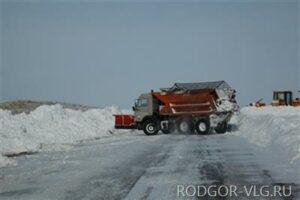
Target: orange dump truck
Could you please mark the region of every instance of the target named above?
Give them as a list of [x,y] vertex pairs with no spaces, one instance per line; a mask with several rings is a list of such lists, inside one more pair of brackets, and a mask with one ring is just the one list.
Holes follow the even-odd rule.
[[225,133],[227,129],[227,125],[234,111],[238,110],[238,106],[235,99],[235,90],[230,87],[225,81],[217,81],[213,82],[187,83],[175,83],[171,88],[163,88],[159,91],[142,94],[137,99],[133,108],[134,115],[115,115],[115,129],[134,129],[143,130],[146,135],[154,135],[161,131],[166,134],[173,132],[177,130],[183,133],[191,133],[196,132],[200,134],[207,134],[214,130],[218,133]]

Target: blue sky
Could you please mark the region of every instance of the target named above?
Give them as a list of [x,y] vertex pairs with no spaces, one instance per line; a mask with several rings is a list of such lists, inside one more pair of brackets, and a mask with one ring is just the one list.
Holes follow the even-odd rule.
[[170,86],[175,82],[193,82],[215,80],[225,80],[236,89],[239,102],[243,105],[263,97],[267,103],[271,101],[272,91],[276,89],[292,89],[298,96],[299,84],[299,1],[247,1],[247,3],[238,1],[197,1],[185,3],[181,2],[173,3],[169,1],[140,3],[130,2],[108,2],[60,1],[50,2],[45,0],[41,2],[33,1],[3,1],[1,7],[2,21],[1,42],[2,56],[1,69],[2,101],[21,99],[64,101],[98,106],[117,105],[129,108],[139,93]]

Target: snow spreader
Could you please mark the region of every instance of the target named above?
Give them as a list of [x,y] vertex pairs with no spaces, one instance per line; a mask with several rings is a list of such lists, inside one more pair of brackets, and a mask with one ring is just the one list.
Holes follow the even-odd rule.
[[225,81],[217,81],[213,82],[185,83],[175,83],[171,88],[161,88],[160,91],[141,94],[133,107],[134,115],[115,115],[115,129],[134,129],[143,130],[146,135],[154,135],[161,131],[166,134],[171,133],[177,130],[182,133],[191,133],[196,132],[200,134],[210,134],[214,129],[216,133],[225,133],[227,129],[229,120],[234,112],[238,110],[238,106],[235,97],[236,91],[229,86]]

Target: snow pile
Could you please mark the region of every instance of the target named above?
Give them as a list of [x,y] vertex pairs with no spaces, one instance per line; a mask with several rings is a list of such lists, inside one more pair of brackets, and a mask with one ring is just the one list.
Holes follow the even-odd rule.
[[114,124],[113,114],[121,113],[130,111],[123,111],[116,107],[109,107],[102,109],[91,109],[84,112],[78,110],[64,109],[61,105],[57,104],[57,105],[48,106],[48,105],[41,106],[29,114],[22,113],[13,116],[10,111],[5,111],[0,109],[0,166],[4,166],[4,163],[8,164],[12,164],[10,160],[2,156],[1,155],[12,155],[24,152],[36,152],[43,148],[43,145],[66,144],[75,143],[82,140],[100,138],[109,136],[113,134]]
[[282,155],[292,164],[299,164],[300,162],[300,107],[274,107],[269,106],[260,108],[252,107],[248,107],[242,108],[240,113],[237,117],[237,122],[239,126],[238,131],[233,133],[244,137],[252,143],[265,148],[273,153],[277,153]]
[[[57,147],[61,148],[68,147],[68,144],[76,143],[82,140],[95,139],[115,135],[113,114],[126,113],[131,112],[127,110],[122,110],[116,107],[109,107],[101,109],[91,109],[83,112],[78,110],[64,109],[60,104],[50,106],[48,105],[40,106],[29,114],[24,113],[13,115],[8,111],[0,110],[0,167],[8,164],[15,165],[14,161],[4,156],[18,154],[25,152],[37,152],[43,149],[49,149]],[[300,107],[263,107],[259,108],[249,107],[244,107],[236,118],[236,122],[239,126],[238,131],[232,133],[244,137],[251,142],[275,153],[279,153],[285,156],[290,163],[300,164]]]

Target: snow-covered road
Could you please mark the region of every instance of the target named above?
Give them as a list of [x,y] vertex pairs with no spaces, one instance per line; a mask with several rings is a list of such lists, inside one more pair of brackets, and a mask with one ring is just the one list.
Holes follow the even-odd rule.
[[[211,135],[207,136],[174,134],[170,135],[159,135],[151,137],[139,133],[136,134],[107,138],[64,147],[64,151],[50,152],[43,152],[31,155],[17,157],[18,165],[14,167],[0,168],[0,200],[7,200],[17,199],[22,200],[68,199],[72,200],[83,199],[193,199],[184,195],[189,193],[177,193],[181,186],[233,185],[238,187],[238,196],[229,199],[250,199],[242,188],[254,185],[260,187],[265,185],[272,186],[292,186],[293,196],[285,199],[299,199],[299,173],[281,158],[263,150],[259,147],[249,143],[242,137],[229,134],[221,135]],[[261,196],[251,199],[269,199]],[[216,197],[211,197],[211,199],[225,199]],[[203,197],[199,199],[210,199],[209,197]],[[282,199],[272,197],[271,199]]]

